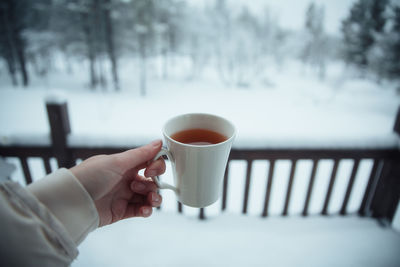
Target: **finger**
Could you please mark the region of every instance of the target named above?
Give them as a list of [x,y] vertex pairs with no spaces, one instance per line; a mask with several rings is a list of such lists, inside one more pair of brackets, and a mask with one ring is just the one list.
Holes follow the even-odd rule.
[[124,152],[120,153],[114,155],[116,160],[116,166],[119,170],[120,173],[125,173],[127,170],[138,167],[138,166],[147,162],[148,161],[153,159],[160,150],[162,145],[162,140],[155,140],[149,144],[135,149],[128,150]]
[[142,163],[135,167],[135,170],[139,171],[140,170],[147,168],[149,164],[146,162],[147,163]]
[[[151,165],[152,165],[153,161],[151,160],[147,161],[149,162],[139,164],[139,165],[134,168],[134,170],[138,170],[137,171],[147,168]],[[163,164],[165,165],[165,162],[161,163],[157,163],[157,167],[158,169],[158,164],[162,165]],[[159,160],[161,161],[165,161],[164,160],[163,158],[159,158],[156,162]],[[160,167],[163,168],[162,166]],[[162,174],[161,172],[160,174]],[[165,167],[164,168],[165,170]]]
[[125,172],[123,175],[124,178],[128,180],[134,180],[138,174],[138,170],[135,168],[131,168],[133,169],[130,169],[126,171]]
[[147,195],[135,194],[129,199],[129,203],[132,204],[138,204],[142,205],[149,204],[147,200]]
[[124,217],[125,220],[125,218],[138,217],[149,217],[152,213],[152,207],[147,205],[129,204],[127,207]]
[[165,173],[166,168],[165,161],[161,158],[151,163],[146,169],[144,173],[145,177],[153,177],[157,175],[161,175],[161,174]]
[[150,192],[147,196],[147,202],[151,204],[152,207],[159,207],[161,205],[162,199],[161,195],[158,195],[160,194],[154,192]]
[[161,205],[162,201],[162,197],[160,194],[153,192],[151,192],[146,195],[135,194],[129,199],[129,203],[131,204],[150,205],[153,207],[158,207]]
[[143,194],[147,194],[150,192],[156,192],[158,189],[157,185],[152,181],[138,175],[135,180],[132,181],[130,186],[132,191],[136,193]]

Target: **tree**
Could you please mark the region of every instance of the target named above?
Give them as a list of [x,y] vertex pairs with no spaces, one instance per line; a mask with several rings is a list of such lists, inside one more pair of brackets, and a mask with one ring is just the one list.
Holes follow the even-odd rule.
[[16,55],[15,46],[13,45],[14,41],[9,18],[8,19],[9,11],[9,7],[6,3],[2,3],[0,7],[0,17],[1,21],[0,26],[0,53],[6,62],[11,79],[14,86],[18,85],[16,74]]
[[67,57],[73,57],[82,61],[88,60],[89,86],[94,91],[104,80],[100,76],[98,65],[99,49],[102,42],[99,38],[98,32],[102,25],[98,23],[97,9],[99,5],[98,0],[60,0],[54,3],[53,14],[52,14],[55,18],[51,26],[51,30],[57,39],[57,46],[65,53]]
[[400,77],[400,6],[396,6],[398,7],[394,7],[394,21],[393,26],[391,31],[393,35],[393,40],[390,45],[390,50],[389,50],[391,55],[388,57],[391,58],[391,59],[389,63],[389,76],[396,77],[398,80]]
[[360,0],[351,7],[349,16],[342,22],[342,31],[344,39],[345,48],[344,55],[347,62],[352,63],[364,70],[368,68],[368,55],[369,51],[373,46],[376,41],[376,35],[383,31],[385,23],[384,12],[388,2],[388,0]]
[[120,91],[118,73],[118,68],[116,52],[115,41],[113,22],[111,17],[112,5],[111,0],[103,0],[103,4],[102,6],[103,12],[103,16],[105,27],[104,26],[105,34],[106,48],[107,52],[111,65],[111,71],[113,80],[114,88],[116,91]]
[[[164,0],[162,1],[156,1],[155,4],[154,41],[154,45],[158,48],[155,49],[161,54],[163,59],[163,63],[162,74],[164,79],[166,79],[168,75],[168,60],[169,56],[178,52],[179,47],[182,42],[183,44],[182,35],[183,27],[188,27],[187,22],[184,17],[183,13],[184,9],[184,3],[173,0]],[[193,17],[189,20],[192,21]]]
[[373,33],[374,34],[378,34],[383,32],[387,20],[385,16],[385,10],[388,4],[388,0],[372,0],[370,4],[370,14],[371,26]]
[[23,34],[28,26],[28,15],[32,2],[27,0],[3,0],[0,4],[0,51],[1,55],[5,60],[8,66],[8,69],[14,85],[17,85],[16,70],[19,70],[22,78],[22,83],[25,87],[28,86],[29,78],[27,67],[26,51],[27,41]]
[[388,18],[391,26],[387,31],[381,35],[375,48],[375,54],[371,56],[371,60],[373,60],[374,66],[374,71],[378,73],[381,76],[391,79],[400,79],[400,6],[395,6],[390,10],[392,15]]
[[147,66],[147,58],[152,48],[154,35],[155,11],[155,4],[154,0],[136,0],[131,3],[133,4],[132,8],[134,15],[134,28],[138,46],[140,62],[140,92],[141,96],[146,96],[147,87],[146,83],[147,77],[147,72],[146,74]]
[[201,74],[205,66],[214,54],[215,50],[214,43],[208,40],[214,40],[214,33],[212,23],[206,11],[199,13],[197,9],[191,8],[186,11],[181,24],[181,31],[183,31],[182,37],[182,44],[183,52],[189,55],[191,60],[191,68],[188,74],[188,79],[194,79]]
[[251,83],[255,75],[256,75],[262,70],[260,67],[262,47],[259,37],[261,34],[261,28],[258,19],[246,8],[242,8],[241,12],[235,20],[235,30],[232,34],[233,40],[233,54],[231,55],[233,64],[232,70],[234,75],[235,83],[237,86],[246,87]]
[[[99,87],[106,89],[107,85],[107,74],[110,74],[114,90],[118,92],[119,88],[118,64],[118,54],[119,46],[117,45],[115,36],[118,29],[116,29],[116,20],[113,16],[113,12],[121,8],[122,3],[118,0],[59,0],[54,2],[52,14],[55,19],[51,26],[51,30],[58,44],[59,49],[68,57],[83,58],[87,59],[89,68],[89,87],[94,90]],[[104,65],[105,59],[108,59],[110,67],[109,73]]]
[[305,44],[301,54],[301,58],[304,64],[309,64],[309,65],[318,69],[320,79],[324,78],[325,72],[325,64],[327,52],[326,46],[327,40],[325,36],[323,27],[324,15],[324,8],[316,6],[313,2],[308,7],[306,11],[306,15],[305,28],[306,29]]
[[244,6],[237,15],[229,9],[225,0],[216,0],[214,6],[208,15],[211,19],[212,23],[210,31],[212,32],[212,38],[215,48],[215,55],[218,74],[223,83],[229,85],[233,85],[241,87],[248,87],[255,75],[262,71],[261,64],[262,59],[261,54],[265,44],[260,40],[263,33],[261,24],[257,17],[248,9]]
[[211,12],[210,16],[213,21],[213,39],[215,40],[216,62],[219,75],[222,81],[227,84],[231,84],[231,78],[234,65],[230,56],[231,52],[232,34],[232,18],[228,8],[225,0],[215,0],[215,6]]
[[53,22],[54,17],[52,17],[53,5],[51,0],[36,0],[29,12],[29,26],[25,31],[24,35],[29,42],[29,46],[27,48],[27,58],[30,64],[33,68],[35,74],[42,77],[48,74],[48,72],[53,68],[53,62],[54,52],[57,48],[57,36],[52,31],[50,26]]

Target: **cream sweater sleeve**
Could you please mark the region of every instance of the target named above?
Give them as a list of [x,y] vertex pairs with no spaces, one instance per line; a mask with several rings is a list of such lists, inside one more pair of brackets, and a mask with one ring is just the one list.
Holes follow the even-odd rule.
[[65,227],[76,244],[79,245],[87,235],[91,231],[98,227],[99,219],[97,211],[93,201],[89,194],[77,179],[69,170],[63,168],[51,174],[28,186],[28,190],[41,202],[46,206]]
[[66,169],[61,169],[24,188],[17,183],[7,182],[0,185],[0,262],[6,266],[68,266],[76,258],[78,253],[77,246],[87,235],[91,231],[98,227],[99,220],[96,208],[88,193],[70,171]]

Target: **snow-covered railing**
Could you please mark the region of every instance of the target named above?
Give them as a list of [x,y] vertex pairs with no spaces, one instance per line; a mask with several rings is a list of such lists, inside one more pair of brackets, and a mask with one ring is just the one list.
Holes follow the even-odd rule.
[[[305,148],[298,147],[288,148],[234,148],[231,152],[224,179],[221,206],[222,211],[226,210],[230,167],[230,161],[241,160],[246,161],[246,170],[244,188],[244,196],[241,209],[243,214],[248,213],[248,205],[254,160],[267,160],[269,164],[264,198],[263,209],[260,215],[264,217],[269,216],[270,201],[274,179],[274,169],[278,160],[289,160],[291,164],[289,178],[284,198],[284,204],[281,215],[287,217],[291,199],[296,170],[299,160],[312,160],[312,167],[301,214],[306,217],[309,213],[310,198],[313,192],[316,174],[319,163],[323,160],[328,159],[333,161],[333,167],[330,173],[329,181],[320,215],[327,215],[333,189],[341,160],[349,159],[353,161],[353,165],[339,213],[343,215],[348,214],[347,208],[361,160],[367,159],[372,160],[372,167],[368,177],[368,181],[358,211],[359,216],[370,216],[391,222],[399,202],[400,192],[400,153],[399,146],[395,144],[391,146],[369,146],[365,148],[344,147],[336,148],[319,147]],[[57,100],[46,102],[47,111],[51,132],[51,145],[46,144],[30,145],[0,145],[0,157],[15,157],[19,158],[24,176],[27,184],[33,182],[27,159],[33,157],[42,158],[45,170],[48,174],[52,171],[50,159],[55,157],[59,167],[71,167],[79,160],[98,154],[106,154],[117,153],[132,147],[125,146],[102,146],[91,147],[83,145],[77,146],[68,146],[68,135],[71,133],[66,102]],[[394,133],[400,133],[400,109],[395,120]],[[204,209],[199,209],[199,218],[203,220],[206,216]],[[177,203],[178,212],[183,212],[182,204]]]

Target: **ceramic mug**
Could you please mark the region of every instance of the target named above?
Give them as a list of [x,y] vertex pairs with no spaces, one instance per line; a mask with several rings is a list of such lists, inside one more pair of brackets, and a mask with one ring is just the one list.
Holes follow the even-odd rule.
[[[160,181],[159,176],[151,177],[160,189],[171,189],[175,192],[179,201],[183,204],[193,207],[202,208],[210,205],[217,201],[221,193],[224,174],[232,145],[235,135],[235,129],[232,123],[221,117],[209,114],[183,114],[166,121],[162,131],[166,145],[155,157],[154,161],[165,154],[171,162],[175,186]],[[214,144],[200,145],[183,143],[173,139],[171,136],[178,132],[189,129],[201,129],[210,130],[221,134],[225,136],[227,140]]]

